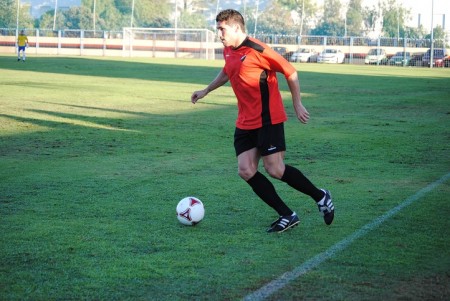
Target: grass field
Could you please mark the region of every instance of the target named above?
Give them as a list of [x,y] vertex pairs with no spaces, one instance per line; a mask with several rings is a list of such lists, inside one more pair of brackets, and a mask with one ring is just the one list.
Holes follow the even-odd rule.
[[[279,182],[274,182],[280,194],[301,218],[300,226],[283,234],[269,235],[264,230],[277,217],[238,176],[233,146],[234,120],[236,116],[235,98],[229,86],[218,89],[194,106],[190,102],[191,92],[206,86],[217,74],[223,63],[197,60],[29,57],[26,63],[17,62],[14,56],[0,55],[0,231],[0,300],[240,300],[287,272],[292,271],[320,253],[325,252],[439,179],[445,179],[394,215],[314,268],[268,296],[267,300],[450,300],[450,190],[448,176],[450,169],[450,70],[365,66],[298,64],[304,103],[311,115],[309,125],[303,125],[295,120],[286,84],[281,84],[289,118],[286,127],[288,152],[285,161],[300,168],[315,184],[331,190],[336,208],[335,222],[326,227],[313,202]],[[188,195],[195,195],[205,203],[206,218],[194,228],[181,225],[175,217],[175,207],[179,200]]]

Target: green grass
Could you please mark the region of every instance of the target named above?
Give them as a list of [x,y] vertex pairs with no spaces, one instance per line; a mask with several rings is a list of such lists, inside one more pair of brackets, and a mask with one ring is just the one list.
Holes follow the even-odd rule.
[[[26,63],[17,62],[13,56],[2,55],[0,59],[1,82],[0,117],[0,300],[238,300],[344,239],[450,171],[450,70],[365,66],[298,64],[304,103],[311,115],[309,125],[303,125],[295,120],[286,84],[280,80],[290,118],[286,125],[288,150],[285,161],[300,168],[317,185],[331,190],[336,206],[336,221],[329,227],[325,226],[312,201],[279,182],[274,182],[280,194],[301,217],[301,226],[280,235],[269,235],[264,231],[276,216],[238,176],[233,146],[234,120],[236,116],[235,99],[230,87],[220,88],[194,106],[190,102],[190,93],[207,85],[219,71],[223,63],[197,60],[29,57]],[[445,182],[365,236],[269,298],[274,300],[449,300],[450,294],[449,182]],[[178,201],[187,195],[196,195],[206,204],[206,218],[196,227],[184,227],[175,218],[175,208]]]

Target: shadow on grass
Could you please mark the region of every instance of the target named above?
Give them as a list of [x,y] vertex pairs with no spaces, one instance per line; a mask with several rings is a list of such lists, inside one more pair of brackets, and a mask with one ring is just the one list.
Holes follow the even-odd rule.
[[68,57],[39,57],[31,58],[25,63],[21,64],[11,57],[0,56],[0,68],[4,69],[50,73],[89,76],[94,76],[118,78],[131,78],[143,80],[162,81],[166,81],[184,83],[192,83],[201,78],[207,77],[211,80],[216,76],[221,67],[197,66],[191,64],[187,65],[173,64],[162,64],[154,63],[150,60],[137,62],[77,57],[72,58]]
[[[23,127],[31,126],[35,129],[31,132],[21,133],[4,136],[4,143],[0,143],[0,157],[20,157],[24,155],[39,156],[43,154],[54,155],[55,159],[59,157],[65,157],[67,151],[72,157],[75,152],[79,156],[87,155],[114,154],[114,151],[131,153],[135,150],[148,148],[150,152],[158,148],[164,153],[172,153],[174,148],[179,148],[174,144],[166,143],[177,138],[181,144],[184,140],[182,135],[187,135],[185,125],[188,121],[188,117],[177,126],[177,119],[182,119],[177,116],[161,115],[123,110],[83,107],[84,110],[98,110],[123,114],[117,117],[108,117],[89,115],[85,112],[78,114],[46,110],[31,109],[25,110],[33,115],[27,117],[8,114],[0,114],[0,117],[18,122]],[[182,136],[174,135],[178,131]]]
[[[423,79],[419,77],[391,77],[383,75],[369,76],[371,75],[323,73],[307,71],[300,71],[304,99],[315,106],[315,115],[326,118],[332,115],[334,120],[336,112],[329,110],[329,102],[334,100],[336,96],[345,98],[344,103],[352,108],[348,112],[361,110],[363,106],[372,110],[368,119],[378,124],[380,119],[386,119],[411,113],[418,110],[419,105],[409,103],[399,108],[398,103],[404,99],[408,101],[417,97],[418,86],[425,90],[432,89],[439,93],[450,91],[447,78],[431,78]],[[146,80],[158,82],[163,81],[207,85],[216,75],[221,67],[195,66],[195,61],[184,62],[176,61],[172,64],[170,60],[156,61],[127,61],[73,57],[35,57],[25,64],[18,64],[11,56],[0,56],[0,68],[18,71],[57,74]],[[129,110],[81,105],[69,103],[59,103],[48,101],[32,100],[47,105],[62,106],[69,109],[82,110],[82,114],[62,112],[55,107],[51,110],[32,109],[26,110],[36,117],[18,116],[4,112],[0,116],[21,122],[48,128],[61,129],[65,132],[80,132],[81,128],[89,131],[98,130],[131,132],[160,137],[179,136],[169,132],[175,130],[181,132],[182,139],[187,136],[186,122],[200,117],[192,118],[195,113],[189,112],[190,117],[147,113]],[[201,124],[214,124],[216,119],[205,112],[201,112]],[[100,117],[94,112],[102,112],[122,114],[122,117]],[[18,81],[5,84],[32,87],[34,83],[27,83]],[[384,103],[378,106],[377,99],[383,100],[387,98],[393,99],[393,105]],[[284,80],[280,78],[280,85],[288,98],[287,86]],[[291,107],[287,109],[290,119],[296,119]],[[228,108],[232,106],[208,103],[208,98],[201,102]],[[340,70],[340,66],[329,66],[333,71]],[[166,121],[172,118],[175,123],[167,125]],[[33,140],[33,134],[25,134],[29,140]],[[153,128],[159,126],[166,127],[159,131]],[[183,124],[176,122],[176,118],[183,120]],[[390,111],[383,112],[383,107]],[[67,88],[70,92],[70,81]],[[13,144],[4,147],[9,149]],[[153,88],[149,84],[149,92]],[[18,133],[18,138],[24,135]],[[8,139],[14,139],[10,135]]]

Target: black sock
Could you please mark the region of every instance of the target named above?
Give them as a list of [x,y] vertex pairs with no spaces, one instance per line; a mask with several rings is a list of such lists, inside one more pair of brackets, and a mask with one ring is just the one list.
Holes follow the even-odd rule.
[[264,175],[257,171],[255,175],[250,179],[246,182],[251,186],[253,190],[262,200],[276,211],[280,216],[284,216],[293,214],[293,212],[282,200],[277,193],[272,183]]
[[295,189],[313,198],[318,203],[324,196],[324,192],[311,183],[309,179],[305,177],[301,171],[294,167],[285,164],[285,171],[281,179],[284,182]]

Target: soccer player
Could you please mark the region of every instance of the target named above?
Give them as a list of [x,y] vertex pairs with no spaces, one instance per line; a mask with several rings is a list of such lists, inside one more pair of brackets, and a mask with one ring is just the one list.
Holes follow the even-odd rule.
[[219,13],[216,18],[218,35],[224,46],[225,65],[216,77],[205,89],[193,92],[190,102],[195,103],[212,91],[220,87],[229,81],[237,99],[238,113],[234,138],[234,143],[238,164],[238,172],[240,177],[248,183],[256,194],[260,198],[278,213],[279,218],[273,222],[267,230],[269,232],[282,232],[297,225],[299,221],[297,214],[289,208],[277,193],[274,186],[268,178],[258,171],[259,162],[261,158],[265,169],[270,176],[284,182],[315,200],[326,224],[330,226],[334,217],[334,207],[329,191],[317,188],[300,170],[284,163],[285,146],[284,123],[287,117],[278,85],[276,74],[278,72],[284,75],[291,93],[294,108],[297,118],[303,123],[307,123],[310,114],[301,103],[300,86],[296,69],[280,55],[265,44],[258,40],[248,36],[245,31],[245,22],[241,14],[237,10],[227,9]]
[[19,34],[17,42],[18,44],[18,60],[19,62],[21,60],[20,55],[21,50],[22,52],[22,60],[24,63],[26,58],[26,54],[25,51],[27,46],[28,48],[28,39],[24,32],[24,30],[21,30],[20,34]]

